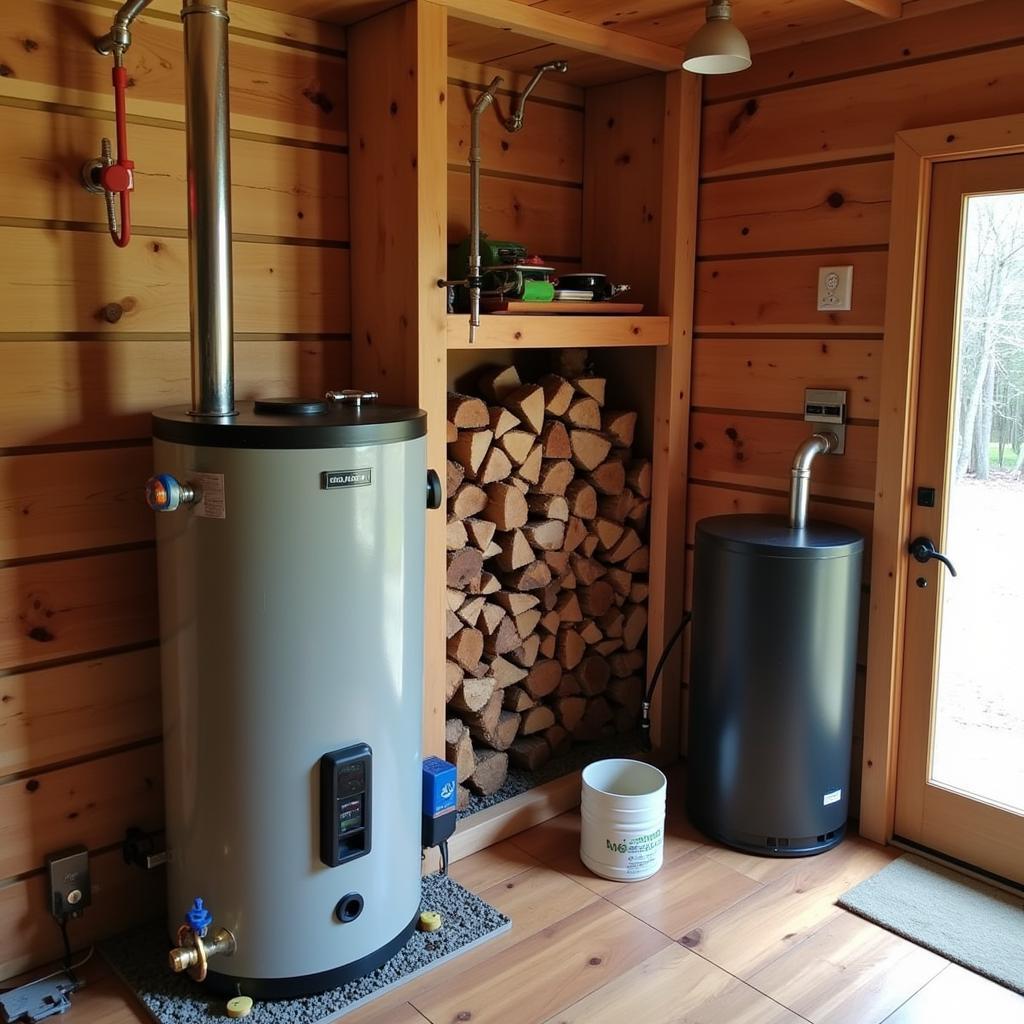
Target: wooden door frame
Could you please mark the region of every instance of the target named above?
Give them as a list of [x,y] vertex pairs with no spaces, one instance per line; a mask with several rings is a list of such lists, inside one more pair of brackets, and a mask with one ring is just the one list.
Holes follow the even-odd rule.
[[860,815],[860,834],[882,844],[892,838],[895,809],[896,770],[908,568],[906,550],[911,514],[918,382],[933,170],[939,162],[1024,152],[1024,114],[905,131],[896,135],[882,376],[876,481]]

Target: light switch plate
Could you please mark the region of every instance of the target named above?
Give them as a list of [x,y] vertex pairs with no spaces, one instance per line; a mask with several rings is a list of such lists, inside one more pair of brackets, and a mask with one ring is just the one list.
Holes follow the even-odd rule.
[[853,266],[832,266],[819,268],[818,277],[818,311],[850,311],[852,306],[852,292]]

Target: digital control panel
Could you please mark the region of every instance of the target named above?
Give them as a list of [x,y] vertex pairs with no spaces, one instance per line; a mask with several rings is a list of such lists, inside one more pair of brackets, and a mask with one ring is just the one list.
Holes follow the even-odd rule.
[[361,743],[322,755],[320,762],[321,861],[331,868],[355,859],[368,853],[371,847],[371,807],[372,751],[366,743]]

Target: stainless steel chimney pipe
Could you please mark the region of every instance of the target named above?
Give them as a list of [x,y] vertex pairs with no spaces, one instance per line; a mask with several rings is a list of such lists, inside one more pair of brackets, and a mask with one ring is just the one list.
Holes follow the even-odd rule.
[[192,354],[192,414],[198,417],[234,416],[233,341],[233,300],[232,277],[227,0],[185,0],[181,14],[185,35],[187,186],[188,199],[190,319]]
[[790,509],[789,524],[791,529],[804,529],[806,525],[810,485],[811,466],[815,458],[820,454],[827,454],[837,446],[838,442],[835,434],[827,431],[814,434],[802,443],[795,454],[791,472]]

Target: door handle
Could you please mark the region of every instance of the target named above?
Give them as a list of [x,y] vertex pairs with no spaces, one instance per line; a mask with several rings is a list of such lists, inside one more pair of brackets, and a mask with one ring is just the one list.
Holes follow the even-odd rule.
[[935,560],[944,564],[954,578],[958,574],[951,560],[945,555],[937,550],[933,542],[930,538],[922,536],[914,539],[909,546],[909,552],[919,563],[926,563],[931,560]]

